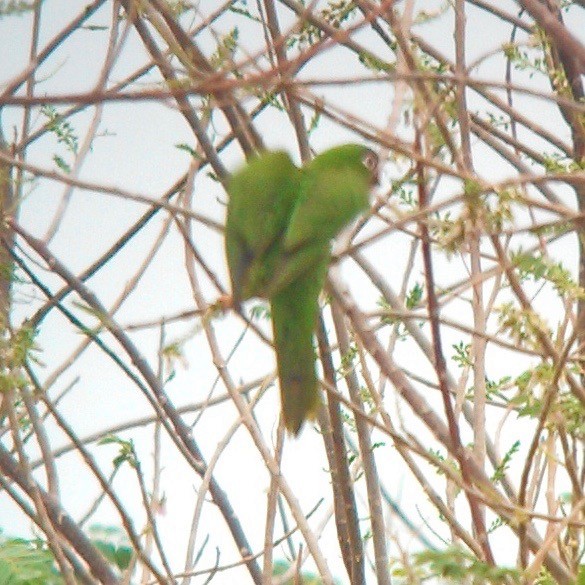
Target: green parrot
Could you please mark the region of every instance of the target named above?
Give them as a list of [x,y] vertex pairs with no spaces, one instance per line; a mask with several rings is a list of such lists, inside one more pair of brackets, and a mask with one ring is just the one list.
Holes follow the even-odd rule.
[[340,230],[367,208],[370,189],[377,179],[378,156],[362,145],[347,144],[327,150],[298,170],[285,152],[268,152],[260,154],[232,176],[227,187],[229,195],[225,233],[226,254],[230,273],[234,306],[251,297],[265,298],[270,302],[284,423],[287,429],[296,435],[307,418],[314,418],[319,405],[319,397],[313,341],[319,310],[318,300],[326,275],[331,253],[330,243]]

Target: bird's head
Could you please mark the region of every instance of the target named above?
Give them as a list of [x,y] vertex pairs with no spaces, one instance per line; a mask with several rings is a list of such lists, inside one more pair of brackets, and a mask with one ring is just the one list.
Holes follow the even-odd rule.
[[351,143],[334,147],[320,154],[313,160],[311,164],[314,169],[348,168],[352,168],[368,177],[368,184],[371,186],[378,184],[379,158],[377,154],[372,150],[364,145]]

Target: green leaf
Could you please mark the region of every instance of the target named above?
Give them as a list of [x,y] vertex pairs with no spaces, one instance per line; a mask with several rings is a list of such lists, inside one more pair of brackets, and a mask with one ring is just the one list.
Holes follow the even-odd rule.
[[408,293],[406,299],[406,307],[410,310],[416,308],[422,299],[424,288],[421,284],[416,283]]
[[471,345],[462,341],[457,344],[453,344],[452,347],[456,353],[450,358],[455,362],[462,368],[467,367],[473,365],[470,359]]
[[105,558],[122,571],[128,568],[132,559],[133,554],[133,550],[124,531],[118,527],[95,524],[88,530],[93,544],[101,551]]
[[134,447],[134,444],[132,440],[125,440],[115,435],[109,434],[98,441],[98,445],[115,444],[119,446],[119,451],[117,456],[113,460],[114,467],[118,467],[124,463],[128,463],[132,467],[137,467],[138,461]]
[[60,585],[64,582],[57,572],[55,566],[53,556],[50,550],[46,549],[44,543],[38,540],[29,540],[14,538],[1,538],[0,543],[0,584],[5,585]]
[[47,127],[49,131],[55,134],[59,143],[64,144],[68,151],[74,154],[76,154],[78,150],[78,138],[71,124],[62,117],[52,105],[43,105],[40,112],[48,118]]
[[131,547],[127,546],[117,546],[110,542],[98,540],[93,540],[93,544],[98,548],[105,558],[121,570],[127,569],[130,564],[133,552]]
[[19,16],[25,13],[34,9],[35,2],[28,2],[20,0],[0,0],[0,17],[19,15]]
[[193,147],[185,143],[180,143],[175,145],[176,148],[184,151],[191,155],[194,159],[201,160],[200,156]]
[[68,174],[71,172],[71,168],[69,164],[60,156],[59,155],[55,155],[54,154],[53,159],[55,163],[63,172]]
[[256,17],[251,14],[247,7],[247,0],[234,0],[228,9],[232,13],[241,15],[255,22],[262,23],[262,20]]
[[518,452],[521,443],[517,439],[503,457],[502,461],[498,467],[494,472],[491,479],[494,483],[501,480],[504,476],[505,471],[509,468],[509,464],[514,454]]
[[416,562],[418,566],[426,568],[429,577],[441,577],[444,581],[452,583],[459,583],[471,581],[474,577],[477,582],[494,584],[515,583],[521,583],[520,573],[517,569],[502,567],[495,567],[480,561],[470,553],[458,547],[450,547],[442,551],[432,550],[424,551],[415,555]]

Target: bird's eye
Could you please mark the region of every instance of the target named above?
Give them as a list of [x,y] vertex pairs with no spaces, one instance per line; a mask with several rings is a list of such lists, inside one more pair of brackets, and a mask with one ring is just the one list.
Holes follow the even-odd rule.
[[373,150],[367,149],[364,154],[362,158],[362,162],[366,168],[370,171],[371,175],[371,181],[373,185],[378,184],[379,178],[378,174],[379,170],[379,157]]
[[368,149],[364,154],[362,160],[363,163],[366,168],[373,172],[376,172],[378,167],[379,162],[379,158],[377,154],[373,151]]

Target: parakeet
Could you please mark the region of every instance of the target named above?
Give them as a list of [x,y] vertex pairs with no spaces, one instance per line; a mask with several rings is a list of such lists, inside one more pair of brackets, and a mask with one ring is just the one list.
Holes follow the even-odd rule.
[[287,430],[297,435],[305,419],[315,417],[319,402],[313,337],[318,315],[318,298],[323,285],[330,259],[330,241],[346,225],[367,208],[370,188],[377,179],[378,157],[363,145],[347,144],[325,151],[299,170],[284,152],[263,153],[232,176],[228,184],[229,200],[226,223],[225,241],[234,304],[254,296],[270,300],[274,340],[280,384],[283,419]]

